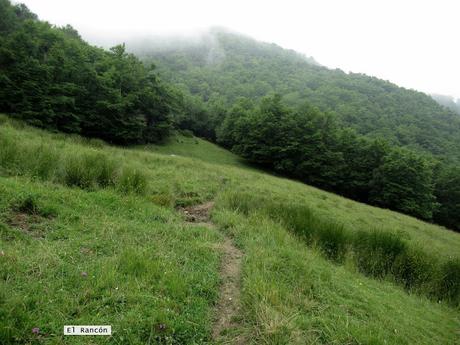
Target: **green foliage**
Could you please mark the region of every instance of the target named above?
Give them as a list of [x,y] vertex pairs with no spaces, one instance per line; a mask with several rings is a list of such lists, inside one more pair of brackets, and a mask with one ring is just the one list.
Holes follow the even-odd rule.
[[[458,163],[460,156],[460,116],[436,103],[431,97],[422,93],[398,87],[391,83],[363,75],[328,69],[319,65],[312,59],[273,45],[257,42],[247,37],[213,28],[196,42],[174,41],[166,45],[153,41],[141,47],[134,42],[128,46],[146,61],[158,61],[161,74],[167,79],[178,84],[189,100],[179,108],[190,109],[190,116],[183,112],[176,118],[178,126],[219,143],[247,159],[286,175],[357,200],[396,210],[428,220],[432,219],[452,229],[458,229],[459,200],[457,190],[459,171],[433,175],[431,159],[405,151],[396,151],[394,147],[405,147],[420,154],[428,153],[441,161]],[[282,105],[277,98],[266,96],[279,93],[291,108]]]
[[455,230],[460,231],[460,167],[447,165],[439,167],[439,168],[436,174],[435,189],[434,193],[437,201],[440,205],[435,211],[434,215],[434,219],[437,223],[445,225],[450,228]]
[[460,116],[439,105],[429,96],[417,91],[405,89],[383,80],[356,73],[346,73],[338,69],[334,70],[321,66],[312,59],[290,50],[283,49],[275,44],[262,43],[238,34],[218,29],[212,29],[193,42],[169,40],[166,45],[156,41],[137,43],[128,43],[128,47],[145,61],[153,61],[158,64],[159,70],[164,78],[185,87],[191,94],[200,96],[203,101],[209,104],[216,94],[230,109],[241,96],[255,101],[274,93],[281,94],[289,105],[299,108],[306,100],[323,112],[334,113],[343,125],[355,129],[357,133],[377,137],[383,137],[391,143],[405,146],[458,160],[460,156]]
[[457,300],[457,304],[460,304],[460,261],[457,257],[457,259],[452,259],[442,265],[441,270],[441,278],[439,282],[439,286],[437,288],[437,293],[436,297],[446,296],[452,300]]
[[[296,111],[284,105],[278,95],[262,99],[261,104],[249,111],[242,111],[239,105],[230,111],[229,116],[223,123],[224,130],[219,132],[218,141],[232,148],[234,152],[253,162],[270,168],[276,171],[322,188],[335,191],[358,200],[393,209],[424,219],[430,220],[436,205],[433,189],[433,166],[430,161],[419,154],[407,150],[392,148],[382,140],[372,140],[358,135],[350,129],[341,130],[333,116],[326,114],[307,104]],[[234,109],[238,113],[234,116],[230,115]]]
[[435,198],[433,194],[434,189],[432,179],[433,169],[428,160],[421,156],[410,151],[397,148],[390,151],[384,158],[382,163],[374,172],[374,176],[370,184],[372,185],[370,199],[371,202],[382,207],[386,207],[419,217],[423,219],[432,219],[432,214],[435,207]]
[[107,141],[120,144],[161,141],[168,135],[171,123],[170,116],[171,96],[166,86],[161,83],[151,67],[146,67],[131,54],[126,54],[124,45],[118,45],[107,51],[91,46],[84,42],[72,27],[56,28],[47,23],[39,21],[24,5],[10,5],[7,1],[3,0],[0,9],[0,17],[7,19],[0,26],[0,110],[17,116],[36,126],[101,138]]

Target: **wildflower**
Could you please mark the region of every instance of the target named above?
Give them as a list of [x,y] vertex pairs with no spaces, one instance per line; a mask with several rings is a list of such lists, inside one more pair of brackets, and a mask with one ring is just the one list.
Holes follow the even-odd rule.
[[34,327],[32,330],[33,335],[34,334],[38,334],[37,335],[40,333],[40,329],[38,327]]
[[87,277],[88,273],[87,275],[87,272],[83,271],[82,273],[81,271],[81,276],[83,277]]

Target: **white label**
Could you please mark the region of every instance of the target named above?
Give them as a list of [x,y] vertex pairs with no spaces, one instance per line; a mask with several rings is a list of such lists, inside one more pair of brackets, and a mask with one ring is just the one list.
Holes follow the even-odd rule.
[[99,335],[106,336],[111,335],[111,326],[109,325],[68,325],[64,326],[64,335]]

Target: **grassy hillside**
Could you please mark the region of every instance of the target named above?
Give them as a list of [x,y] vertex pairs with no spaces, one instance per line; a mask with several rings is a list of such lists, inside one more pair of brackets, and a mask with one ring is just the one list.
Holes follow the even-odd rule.
[[[456,344],[460,327],[458,268],[460,234],[397,213],[368,206],[286,179],[275,177],[246,166],[231,154],[205,141],[180,136],[163,146],[137,147],[126,149],[109,146],[100,141],[40,131],[1,116],[0,134],[0,344],[87,344],[88,338],[62,336],[63,324],[112,324],[113,334],[111,338],[93,337],[90,342],[105,344],[210,344],[239,341],[250,344]],[[212,337],[220,285],[224,283],[220,268],[225,259],[221,247],[228,238],[244,253],[238,285],[240,292],[239,308],[232,328],[216,339]],[[212,225],[186,222],[178,208],[215,201],[211,216]],[[382,268],[372,258],[389,265]],[[327,237],[333,233],[341,242]],[[390,245],[382,247],[381,238]],[[31,332],[36,326],[40,334]],[[396,246],[399,252],[392,258]]]
[[164,145],[149,145],[142,147],[147,151],[174,156],[178,156],[194,158],[205,162],[219,164],[224,164],[242,167],[248,167],[243,164],[243,160],[236,155],[216,145],[214,145],[202,139],[194,137],[177,135],[170,137]]

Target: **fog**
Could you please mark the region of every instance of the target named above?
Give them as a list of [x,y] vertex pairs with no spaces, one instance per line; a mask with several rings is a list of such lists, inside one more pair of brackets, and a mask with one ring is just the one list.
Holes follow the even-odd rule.
[[105,46],[112,45],[137,37],[185,34],[190,39],[211,26],[225,27],[266,42],[272,42],[287,48],[293,49],[310,56],[323,65],[348,71],[364,73],[394,82],[399,85],[429,93],[448,95],[460,98],[460,41],[458,37],[460,30],[460,6],[458,0],[379,1],[350,0],[296,1],[291,0],[277,1],[249,1],[235,0],[214,1],[208,0],[186,1],[175,0],[161,1],[133,0],[129,1],[87,0],[72,1],[52,0],[24,0],[25,4],[42,19],[57,25],[71,24],[79,31],[83,38],[92,43]]

